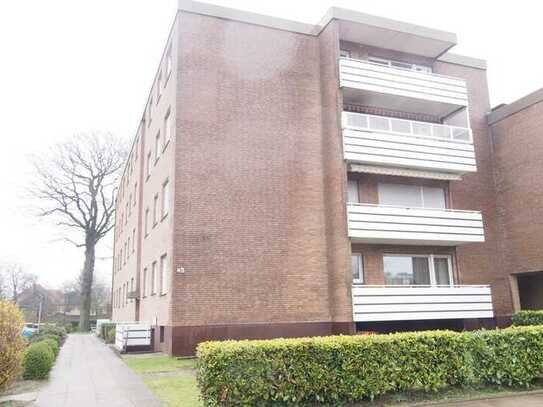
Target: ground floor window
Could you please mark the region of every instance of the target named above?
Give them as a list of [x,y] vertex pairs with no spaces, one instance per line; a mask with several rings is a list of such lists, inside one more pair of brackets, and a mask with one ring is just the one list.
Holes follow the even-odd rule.
[[447,255],[421,255],[387,254],[383,256],[385,280],[386,285],[453,285],[452,272],[452,266],[451,257]]
[[353,283],[363,283],[363,258],[361,254],[359,253],[352,253],[352,275]]

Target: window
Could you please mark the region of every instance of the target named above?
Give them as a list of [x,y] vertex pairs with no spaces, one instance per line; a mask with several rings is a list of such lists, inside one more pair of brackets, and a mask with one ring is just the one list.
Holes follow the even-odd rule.
[[166,83],[172,71],[172,44],[170,44],[167,50],[166,55],[166,66],[165,71]]
[[146,266],[143,270],[142,283],[142,296],[145,297],[146,297],[146,292],[147,274],[147,268]]
[[134,228],[132,232],[132,253],[136,252],[135,251],[136,242],[136,238],[135,233],[136,235],[136,229]]
[[151,295],[155,295],[156,293],[156,271],[157,263],[156,261],[152,263],[151,278]]
[[159,337],[160,343],[164,343],[164,338],[165,334],[164,334],[165,329],[164,329],[165,327],[164,326],[160,326],[159,333]]
[[146,173],[147,179],[150,177],[151,173],[151,158],[152,154],[150,150],[147,155],[146,169]]
[[340,57],[345,58],[351,58],[351,51],[349,50],[340,49]]
[[160,141],[160,131],[158,131],[155,138],[155,162],[159,159],[160,155],[160,146],[161,148]]
[[152,119],[152,113],[153,97],[151,96],[148,107],[148,113],[147,122],[148,126],[150,126]]
[[123,308],[125,304],[126,292],[126,287],[124,283],[122,286],[122,297],[121,299],[122,303]]
[[149,220],[150,212],[149,208],[146,208],[145,215],[145,236],[147,236],[149,232]]
[[125,242],[124,245],[124,264],[126,264],[128,253],[127,246],[127,242]]
[[354,283],[362,283],[363,281],[363,256],[359,253],[352,253],[352,278]]
[[368,61],[372,62],[372,63],[390,67],[407,70],[430,73],[432,72],[432,68],[429,66],[413,64],[405,62],[400,61],[396,61],[375,57],[368,57]]
[[390,285],[451,285],[453,280],[452,277],[452,268],[450,256],[442,255],[385,255],[383,257],[385,280],[385,284]]
[[125,305],[129,304],[128,303],[128,288],[129,290],[128,282],[126,282],[125,285],[125,299],[124,297]]
[[133,292],[134,290],[134,278],[131,278],[130,291]]
[[134,208],[136,206],[137,198],[137,185],[138,187],[137,181],[134,186],[134,197],[133,204]]
[[171,109],[168,109],[168,110],[164,119],[164,147],[166,146],[172,137],[172,133],[173,129],[171,117]]
[[126,210],[125,223],[126,226],[128,219],[128,215],[130,214],[129,211],[129,205],[127,202],[126,206]]
[[159,198],[158,194],[154,196],[153,207],[153,226],[157,224],[158,220],[158,206]]
[[130,237],[128,237],[127,246],[128,250],[127,251],[127,258],[129,258],[130,248],[131,241]]
[[157,105],[162,94],[162,71],[160,71],[157,79],[156,90],[156,95],[157,93],[156,100]]
[[164,296],[167,292],[167,280],[168,274],[167,255],[165,254],[161,256],[160,261],[160,294]]
[[162,188],[162,199],[161,216],[164,217],[168,214],[169,208],[170,199],[169,188],[169,180],[167,180],[163,183]]
[[127,207],[128,209],[128,215],[131,215],[132,201],[132,194],[130,194],[129,197],[129,202]]
[[351,203],[358,203],[360,202],[359,195],[359,188],[358,181],[356,180],[348,180],[348,202]]
[[402,184],[387,184],[379,183],[378,187],[379,203],[385,205],[390,205],[412,207],[437,208],[446,209],[445,192],[444,188]]

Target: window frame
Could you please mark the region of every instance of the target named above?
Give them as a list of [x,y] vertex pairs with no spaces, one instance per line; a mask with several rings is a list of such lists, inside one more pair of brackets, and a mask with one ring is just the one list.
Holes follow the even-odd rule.
[[142,283],[141,292],[142,298],[145,298],[147,295],[146,291],[147,287],[147,280],[148,268],[146,267],[145,266],[143,270]]
[[159,280],[159,292],[161,296],[167,294],[167,279],[168,267],[167,262],[168,260],[167,253],[165,253],[161,255],[160,259]]
[[[358,264],[359,268],[358,272],[359,278],[357,279],[353,278],[352,281],[353,284],[364,284],[364,266],[363,261],[364,263],[364,257],[362,253],[360,252],[352,252],[351,255],[351,259],[352,257],[356,257],[359,259]],[[352,262],[351,264],[351,268],[352,268]],[[352,270],[351,269],[351,274],[352,274]]]
[[157,272],[157,261],[153,261],[151,267],[151,296],[156,295],[157,292],[156,291],[157,287],[156,286],[157,280],[156,282],[157,275],[156,270]]
[[[407,184],[395,182],[377,182],[377,194],[379,205],[389,206],[404,207],[412,208],[431,209],[439,209],[444,210],[449,209],[448,200],[448,191],[447,187],[435,186],[424,185],[416,184]],[[387,186],[395,186],[412,187],[418,189],[417,193],[419,194],[421,206],[406,205],[398,204],[388,204],[382,203],[381,194],[381,188]],[[444,207],[435,207],[425,206],[425,196],[424,189],[427,188],[438,189],[442,191],[443,195],[443,199]]]
[[[171,107],[169,107],[164,117],[164,129],[163,146],[163,150],[166,150],[165,149],[170,142],[171,138],[171,134],[173,127],[171,109]],[[167,123],[169,123],[168,127]]]
[[[455,286],[453,268],[452,255],[448,254],[423,254],[401,253],[383,253],[383,275],[386,279],[384,267],[384,257],[407,257],[428,258],[428,268],[430,280],[430,284],[429,287],[451,287]],[[434,259],[443,258],[447,259],[449,279],[450,283],[447,285],[436,285],[436,275]],[[412,285],[401,285],[387,284],[385,279],[385,285],[389,286],[414,287],[428,287],[428,285],[410,284]]]
[[169,214],[170,204],[170,189],[169,178],[168,178],[162,183],[161,194],[161,221]]

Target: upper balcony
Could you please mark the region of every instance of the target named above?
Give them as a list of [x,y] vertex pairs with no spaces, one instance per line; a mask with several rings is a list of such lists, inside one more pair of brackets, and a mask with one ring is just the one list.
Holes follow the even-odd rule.
[[340,80],[340,86],[343,90],[344,102],[365,105],[406,112],[429,114],[442,118],[450,115],[468,106],[467,84],[463,79],[425,72],[416,71],[381,65],[373,62],[346,58],[341,58],[339,62]]
[[343,112],[342,119],[344,150],[344,158],[351,163],[356,163],[399,168],[405,168],[459,175],[477,171],[472,134],[469,128],[391,118],[357,113]]

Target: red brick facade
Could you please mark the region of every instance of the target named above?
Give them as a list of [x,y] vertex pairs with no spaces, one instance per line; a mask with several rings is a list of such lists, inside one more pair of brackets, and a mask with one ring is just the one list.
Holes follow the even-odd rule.
[[[508,125],[497,123],[492,140],[486,118],[490,107],[484,69],[341,41],[337,20],[331,20],[317,35],[195,13],[179,11],[165,55],[173,55],[173,71],[162,98],[149,103],[131,158],[138,150],[137,177],[122,181],[134,189],[133,180],[139,180],[137,216],[133,221],[137,231],[136,260],[126,266],[118,267],[119,247],[124,247],[127,231],[117,230],[115,235],[114,320],[138,319],[156,325],[154,347],[173,354],[191,354],[201,340],[233,338],[262,338],[355,332],[351,294],[351,251],[364,253],[364,278],[366,284],[384,284],[383,252],[450,254],[455,284],[491,284],[496,316],[510,316],[516,302],[510,279],[511,272],[542,270],[537,254],[538,240],[526,245],[523,235],[525,226],[535,234],[536,224],[527,219],[518,220],[511,213],[530,210],[537,201],[537,195],[518,201],[514,195],[532,193],[533,183],[521,183],[517,180],[538,176],[536,164],[514,165],[523,162],[522,154],[537,154],[543,143],[526,152],[521,144],[510,141]],[[338,70],[339,50],[348,48],[360,59],[368,54],[432,66],[434,72],[466,79],[469,93],[469,118],[474,137],[478,171],[455,181],[349,173],[343,155],[341,112],[345,110],[438,123],[438,117],[343,103]],[[376,185],[381,180],[445,187],[448,208],[482,211],[485,228],[485,242],[455,247],[351,244],[347,231],[347,178],[358,178],[364,202],[378,203]],[[166,178],[172,188],[169,215],[145,232],[145,210],[151,206]],[[175,138],[165,145],[149,176],[146,161],[168,108],[175,117]],[[145,295],[153,262],[167,254],[167,291],[162,295]],[[123,286],[134,277],[141,297],[131,301],[119,300]],[[127,198],[122,192],[118,201],[118,223]],[[161,326],[165,335],[162,344],[158,334]]]

